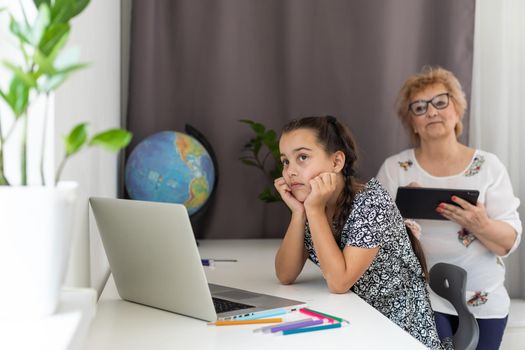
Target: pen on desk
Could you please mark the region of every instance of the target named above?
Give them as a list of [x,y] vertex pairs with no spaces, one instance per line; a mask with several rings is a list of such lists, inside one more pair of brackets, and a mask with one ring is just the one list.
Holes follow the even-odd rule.
[[216,262],[237,262],[237,259],[201,259],[201,262],[203,266],[210,266],[214,264]]
[[208,325],[222,326],[241,325],[251,324],[272,323],[278,323],[282,322],[282,318],[269,318],[267,319],[245,320],[220,320],[213,322],[208,323]]
[[[281,323],[277,326],[295,325],[306,321],[310,321],[314,319],[310,318],[304,318],[306,319],[301,319],[299,320]],[[257,332],[270,333],[272,328],[276,327],[276,325],[269,325],[271,326],[266,326],[252,330],[255,334]]]
[[334,320],[340,322],[345,322],[349,324],[350,322],[344,319],[324,313],[308,308],[303,308],[299,310],[300,312],[310,316],[313,316],[323,318],[329,320],[330,323],[333,323]]
[[323,330],[336,328],[340,328],[342,324],[340,323],[334,323],[332,324],[328,324],[320,326],[303,328],[284,330],[282,332],[283,335],[289,335],[293,334],[311,332]]
[[237,317],[236,319],[239,320],[253,320],[271,317],[282,315],[287,313],[288,311],[285,309],[276,309],[274,310],[270,310],[266,311],[258,312],[252,315],[246,316]]

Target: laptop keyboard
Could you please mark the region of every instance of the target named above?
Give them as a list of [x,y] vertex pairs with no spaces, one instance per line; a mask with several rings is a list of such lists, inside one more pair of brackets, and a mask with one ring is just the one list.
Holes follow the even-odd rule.
[[212,297],[215,309],[217,313],[221,313],[226,312],[243,309],[253,308],[255,306],[235,302],[218,298],[214,297]]

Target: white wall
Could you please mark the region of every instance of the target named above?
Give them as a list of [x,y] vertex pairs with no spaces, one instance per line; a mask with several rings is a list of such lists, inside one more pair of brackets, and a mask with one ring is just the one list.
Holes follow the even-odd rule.
[[[81,53],[81,61],[91,63],[88,68],[72,76],[56,93],[55,102],[56,133],[63,136],[76,124],[83,121],[89,121],[92,133],[120,125],[120,1],[92,0],[86,10],[73,21],[69,45],[79,46]],[[109,270],[104,251],[94,223],[88,224],[88,196],[116,196],[117,180],[117,155],[98,149],[88,149],[71,160],[64,170],[63,179],[78,181],[80,190],[79,196],[80,200],[78,216],[78,224],[73,242],[73,248],[65,284],[77,286],[92,286],[100,291]],[[57,143],[56,154],[58,160],[62,155],[62,148]]]

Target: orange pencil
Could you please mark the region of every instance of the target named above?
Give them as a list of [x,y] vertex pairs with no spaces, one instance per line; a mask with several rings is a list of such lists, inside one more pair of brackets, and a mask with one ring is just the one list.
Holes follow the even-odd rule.
[[278,323],[282,322],[282,318],[268,318],[266,319],[244,320],[221,320],[213,322],[208,323],[208,325],[222,326],[241,325],[251,324],[272,323]]

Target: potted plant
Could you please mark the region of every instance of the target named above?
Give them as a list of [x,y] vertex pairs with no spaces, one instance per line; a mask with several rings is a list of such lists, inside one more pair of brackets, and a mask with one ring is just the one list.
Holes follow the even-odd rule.
[[274,180],[282,175],[282,164],[280,159],[279,144],[276,132],[272,129],[268,129],[262,124],[248,119],[244,119],[239,122],[246,124],[251,128],[255,135],[245,144],[242,150],[243,154],[239,159],[245,165],[259,169],[265,176],[267,183],[263,190],[259,193],[258,198],[262,201],[267,203],[278,202],[282,200],[274,186]]
[[[74,72],[87,66],[78,62],[74,50],[65,47],[71,28],[71,20],[85,9],[90,0],[33,0],[35,19],[29,19],[27,9],[22,9],[22,18],[18,18],[9,12],[9,30],[17,43],[18,60],[2,60],[3,65],[11,74],[8,83],[0,81],[0,112],[7,112],[0,115],[0,271],[5,287],[0,290],[0,315],[42,316],[52,314],[56,307],[67,264],[73,226],[77,184],[60,182],[61,173],[68,159],[86,147],[100,146],[117,152],[131,141],[131,133],[118,128],[108,130],[89,136],[87,122],[76,125],[64,139],[64,156],[55,173],[50,176],[47,170],[53,160],[46,158],[47,133],[50,128],[47,103],[41,113],[33,108],[37,101],[49,101],[54,91]],[[36,165],[30,161],[28,155],[28,145],[34,145],[34,138],[39,138],[39,160]],[[19,158],[18,172],[7,168],[6,158]],[[40,129],[37,134],[28,130],[29,120],[39,119]],[[39,180],[28,179],[28,169],[39,169]],[[8,154],[5,147],[17,142],[18,147],[12,147],[19,155]]]

